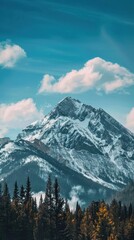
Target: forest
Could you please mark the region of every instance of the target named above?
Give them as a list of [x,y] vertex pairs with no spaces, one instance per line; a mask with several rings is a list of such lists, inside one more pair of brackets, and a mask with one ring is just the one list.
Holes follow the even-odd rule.
[[11,198],[7,183],[5,182],[0,189],[0,240],[134,240],[134,210],[132,204],[126,206],[114,199],[109,205],[104,201],[94,201],[90,203],[88,207],[83,210],[77,202],[75,211],[71,211],[68,202],[60,195],[60,188],[57,178],[53,182],[49,175],[46,187],[45,198],[40,197],[39,207],[37,206],[36,199],[32,197],[31,188],[31,183],[29,177],[27,178],[26,187],[22,185],[19,190],[17,182],[15,182],[14,187],[13,195]]

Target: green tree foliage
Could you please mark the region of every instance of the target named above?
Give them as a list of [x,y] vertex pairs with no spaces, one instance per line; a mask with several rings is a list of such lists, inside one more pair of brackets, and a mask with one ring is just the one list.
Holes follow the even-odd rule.
[[23,204],[25,200],[25,190],[23,184],[20,189],[20,203]]
[[2,189],[0,185],[0,240],[74,240],[134,240],[134,213],[132,203],[128,207],[115,200],[112,201],[110,205],[106,204],[104,201],[92,202],[86,209],[82,210],[79,204],[77,203],[75,211],[70,211],[68,202],[63,199],[60,193],[60,186],[56,178],[53,184],[50,176],[49,176],[46,187],[45,198],[44,200],[41,195],[39,206],[37,206],[36,201],[31,194],[31,185],[29,177],[26,183],[26,189],[22,185],[19,190],[17,182],[15,182],[12,199],[10,196],[7,184],[3,183]]
[[91,240],[91,234],[93,227],[93,222],[91,221],[91,217],[89,207],[85,210],[81,223],[81,231],[82,239],[85,240]]
[[28,176],[26,186],[25,199],[25,203],[29,202],[31,199],[31,185],[29,177]]
[[111,220],[109,216],[108,206],[104,203],[106,202],[101,202],[99,208],[97,215],[98,215],[98,218],[95,224],[95,227],[93,233],[93,237],[94,239],[103,240],[107,240],[109,235],[110,235],[110,232],[112,224]]
[[76,240],[80,240],[81,238],[81,223],[83,215],[82,212],[81,208],[78,203],[78,201],[76,205],[76,210],[74,216],[74,235],[73,239]]
[[19,191],[17,181],[16,181],[14,186],[13,199],[13,203],[16,205],[18,205],[19,201]]

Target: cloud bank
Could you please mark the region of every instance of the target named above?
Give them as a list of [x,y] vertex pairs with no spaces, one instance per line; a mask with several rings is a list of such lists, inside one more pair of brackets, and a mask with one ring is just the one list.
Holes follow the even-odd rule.
[[16,103],[6,104],[0,104],[0,137],[4,137],[8,130],[15,129],[21,129],[25,127],[32,122],[42,117],[42,113],[38,111],[34,102],[33,103],[33,99],[29,98],[30,99],[24,99]]
[[82,186],[78,185],[77,186],[73,186],[71,191],[70,192],[70,199],[68,201],[70,208],[70,209],[74,211],[76,208],[77,201],[82,207],[85,203],[84,201],[80,199],[80,196],[83,192],[84,194],[84,188]]
[[6,43],[0,43],[0,65],[4,67],[5,68],[10,68],[14,67],[14,66],[18,60],[24,57],[26,57],[26,52],[18,45],[13,44],[13,45]]
[[116,63],[108,62],[98,57],[93,59],[92,59],[85,63],[85,64],[82,69],[76,70],[72,70],[72,71],[65,74],[65,76],[61,76],[57,81],[55,77],[47,74],[43,77],[38,93],[51,92],[64,93],[79,92],[83,92],[88,90],[94,88],[99,91],[102,90],[108,93],[127,87],[134,84],[134,74],[132,73],[127,69],[123,67]]
[[126,127],[129,128],[133,133],[134,131],[134,107],[133,107],[128,114],[126,118]]

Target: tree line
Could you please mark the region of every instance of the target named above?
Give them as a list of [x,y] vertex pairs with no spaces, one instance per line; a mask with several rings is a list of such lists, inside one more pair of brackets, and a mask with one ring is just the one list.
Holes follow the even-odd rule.
[[38,207],[35,200],[32,196],[31,191],[31,184],[28,177],[25,188],[22,184],[19,192],[19,190],[17,182],[15,182],[12,199],[10,196],[7,183],[4,183],[3,187],[0,190],[0,240],[71,240],[134,240],[134,211],[131,204],[127,207],[114,199],[109,205],[104,201],[94,201],[86,208],[83,210],[77,202],[75,211],[71,211],[67,201],[63,199],[60,193],[60,187],[56,178],[53,184],[50,176],[49,176],[46,187],[45,198],[40,197],[40,202]]

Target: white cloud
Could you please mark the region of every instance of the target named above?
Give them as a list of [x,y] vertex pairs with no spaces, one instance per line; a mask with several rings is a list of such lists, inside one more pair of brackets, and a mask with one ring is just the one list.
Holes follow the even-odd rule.
[[126,118],[126,127],[129,128],[133,133],[134,131],[134,108],[132,108],[130,112],[128,114]]
[[26,52],[18,45],[13,44],[13,45],[6,43],[0,43],[0,65],[6,68],[10,68],[14,67],[14,66],[18,60],[24,57],[26,57]]
[[88,192],[89,195],[95,195],[96,194],[96,190],[94,189],[89,189]]
[[21,129],[25,127],[32,122],[42,117],[42,113],[38,111],[34,102],[33,103],[33,99],[29,98],[30,99],[24,99],[16,103],[6,104],[0,104],[0,125],[1,127],[0,132],[0,136],[2,137],[11,129]]
[[68,203],[70,207],[70,209],[74,211],[76,208],[77,201],[81,206],[85,204],[86,203],[82,200],[80,198],[81,193],[84,193],[84,188],[83,190],[82,186],[78,185],[77,186],[73,186],[71,191],[70,194],[70,200],[69,198]]
[[99,188],[99,192],[105,199],[106,195],[106,189]]
[[70,72],[66,73],[66,75],[61,77],[56,81],[55,77],[48,74],[44,76],[41,82],[41,85],[38,92],[40,93],[47,92],[56,92],[63,93],[78,92],[87,91],[88,89],[95,88],[98,90],[103,90],[107,93],[129,86],[134,84],[134,74],[130,72],[130,71],[116,63],[108,62],[98,57],[93,59],[92,59],[85,63],[84,67],[78,70],[73,70]]
[[[51,90],[51,85],[50,85],[53,80],[54,80],[54,77],[47,74],[45,76],[44,74],[43,80],[41,82],[41,87],[39,89],[39,93],[45,92],[44,91],[46,88],[48,92],[49,90],[52,91]],[[50,89],[49,89],[49,85],[50,87]]]

